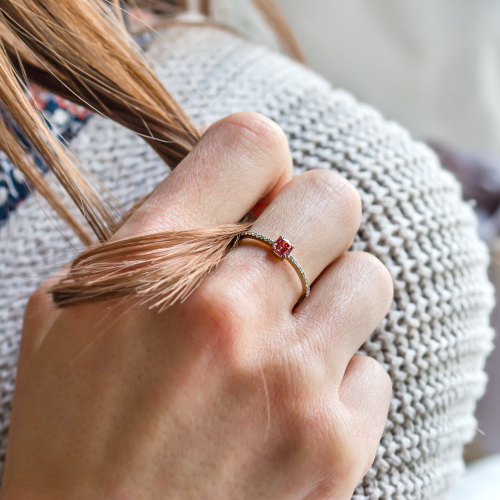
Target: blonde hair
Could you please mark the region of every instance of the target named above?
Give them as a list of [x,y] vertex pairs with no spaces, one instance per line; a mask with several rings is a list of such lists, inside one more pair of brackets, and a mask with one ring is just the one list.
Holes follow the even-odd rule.
[[[88,250],[75,260],[68,275],[53,290],[53,298],[60,306],[137,294],[152,306],[162,309],[187,296],[233,247],[240,232],[248,228],[248,222],[214,228],[192,228],[174,233],[156,233],[146,237],[109,240],[130,214],[123,214],[111,196],[87,173],[53,133],[28,98],[28,80],[44,88],[121,124],[143,137],[171,168],[175,168],[200,139],[198,130],[177,102],[158,80],[127,30],[118,0],[0,0],[0,98],[4,119],[0,121],[0,146],[11,160],[85,245],[90,246],[94,240],[88,230],[75,218],[46,181],[37,165],[27,153],[16,132],[9,123],[15,122],[30,145],[38,154],[81,212],[99,243]],[[298,54],[297,46],[290,41],[291,30],[287,28],[276,4],[270,0],[255,0],[292,53]],[[134,4],[155,13],[170,16],[186,7],[185,1],[135,0]],[[207,1],[204,8],[209,11],[211,5]]]

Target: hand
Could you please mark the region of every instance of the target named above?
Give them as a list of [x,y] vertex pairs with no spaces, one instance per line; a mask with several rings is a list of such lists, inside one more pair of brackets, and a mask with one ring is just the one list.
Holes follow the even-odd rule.
[[375,360],[354,354],[386,315],[392,299],[392,281],[386,268],[368,253],[347,252],[360,223],[360,201],[355,189],[340,176],[325,170],[310,171],[291,180],[292,164],[285,135],[274,123],[255,113],[239,113],[212,124],[197,147],[122,228],[118,237],[149,231],[237,223],[263,196],[269,205],[255,223],[253,230],[274,238],[282,234],[295,244],[294,254],[314,284],[310,296],[293,311],[302,286],[291,265],[272,257],[260,243],[244,240],[186,301],[160,314],[130,301],[115,301],[56,310],[51,303],[46,284],[33,295],[26,312],[1,500],[36,500],[295,499],[349,499],[355,487],[371,465],[386,421],[391,392],[390,378]]

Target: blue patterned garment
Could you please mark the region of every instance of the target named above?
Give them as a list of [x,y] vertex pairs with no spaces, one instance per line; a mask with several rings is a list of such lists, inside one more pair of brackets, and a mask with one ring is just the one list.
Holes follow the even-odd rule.
[[[68,142],[76,136],[91,115],[92,114],[82,107],[69,102],[35,85],[30,86],[31,98],[43,112],[50,127],[61,139]],[[0,225],[5,222],[9,214],[13,212],[16,208],[30,193],[29,188],[20,171],[10,161],[4,152],[0,150]],[[45,166],[39,161],[33,151],[34,158],[40,165],[42,170],[46,170]]]

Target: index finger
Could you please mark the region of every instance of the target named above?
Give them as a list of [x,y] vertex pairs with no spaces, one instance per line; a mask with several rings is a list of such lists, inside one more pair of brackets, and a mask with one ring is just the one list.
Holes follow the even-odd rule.
[[160,183],[149,198],[132,216],[116,234],[113,239],[133,236],[138,234],[235,223],[242,219],[263,197],[274,192],[292,178],[292,161],[286,136],[276,123],[257,113],[245,112],[228,116],[212,125],[203,136],[200,142],[170,176]]

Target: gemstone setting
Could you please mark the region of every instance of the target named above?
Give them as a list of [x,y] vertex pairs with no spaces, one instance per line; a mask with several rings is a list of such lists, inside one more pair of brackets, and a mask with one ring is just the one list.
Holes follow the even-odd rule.
[[272,253],[279,258],[283,259],[289,256],[294,247],[291,242],[280,236],[273,244],[271,248]]

